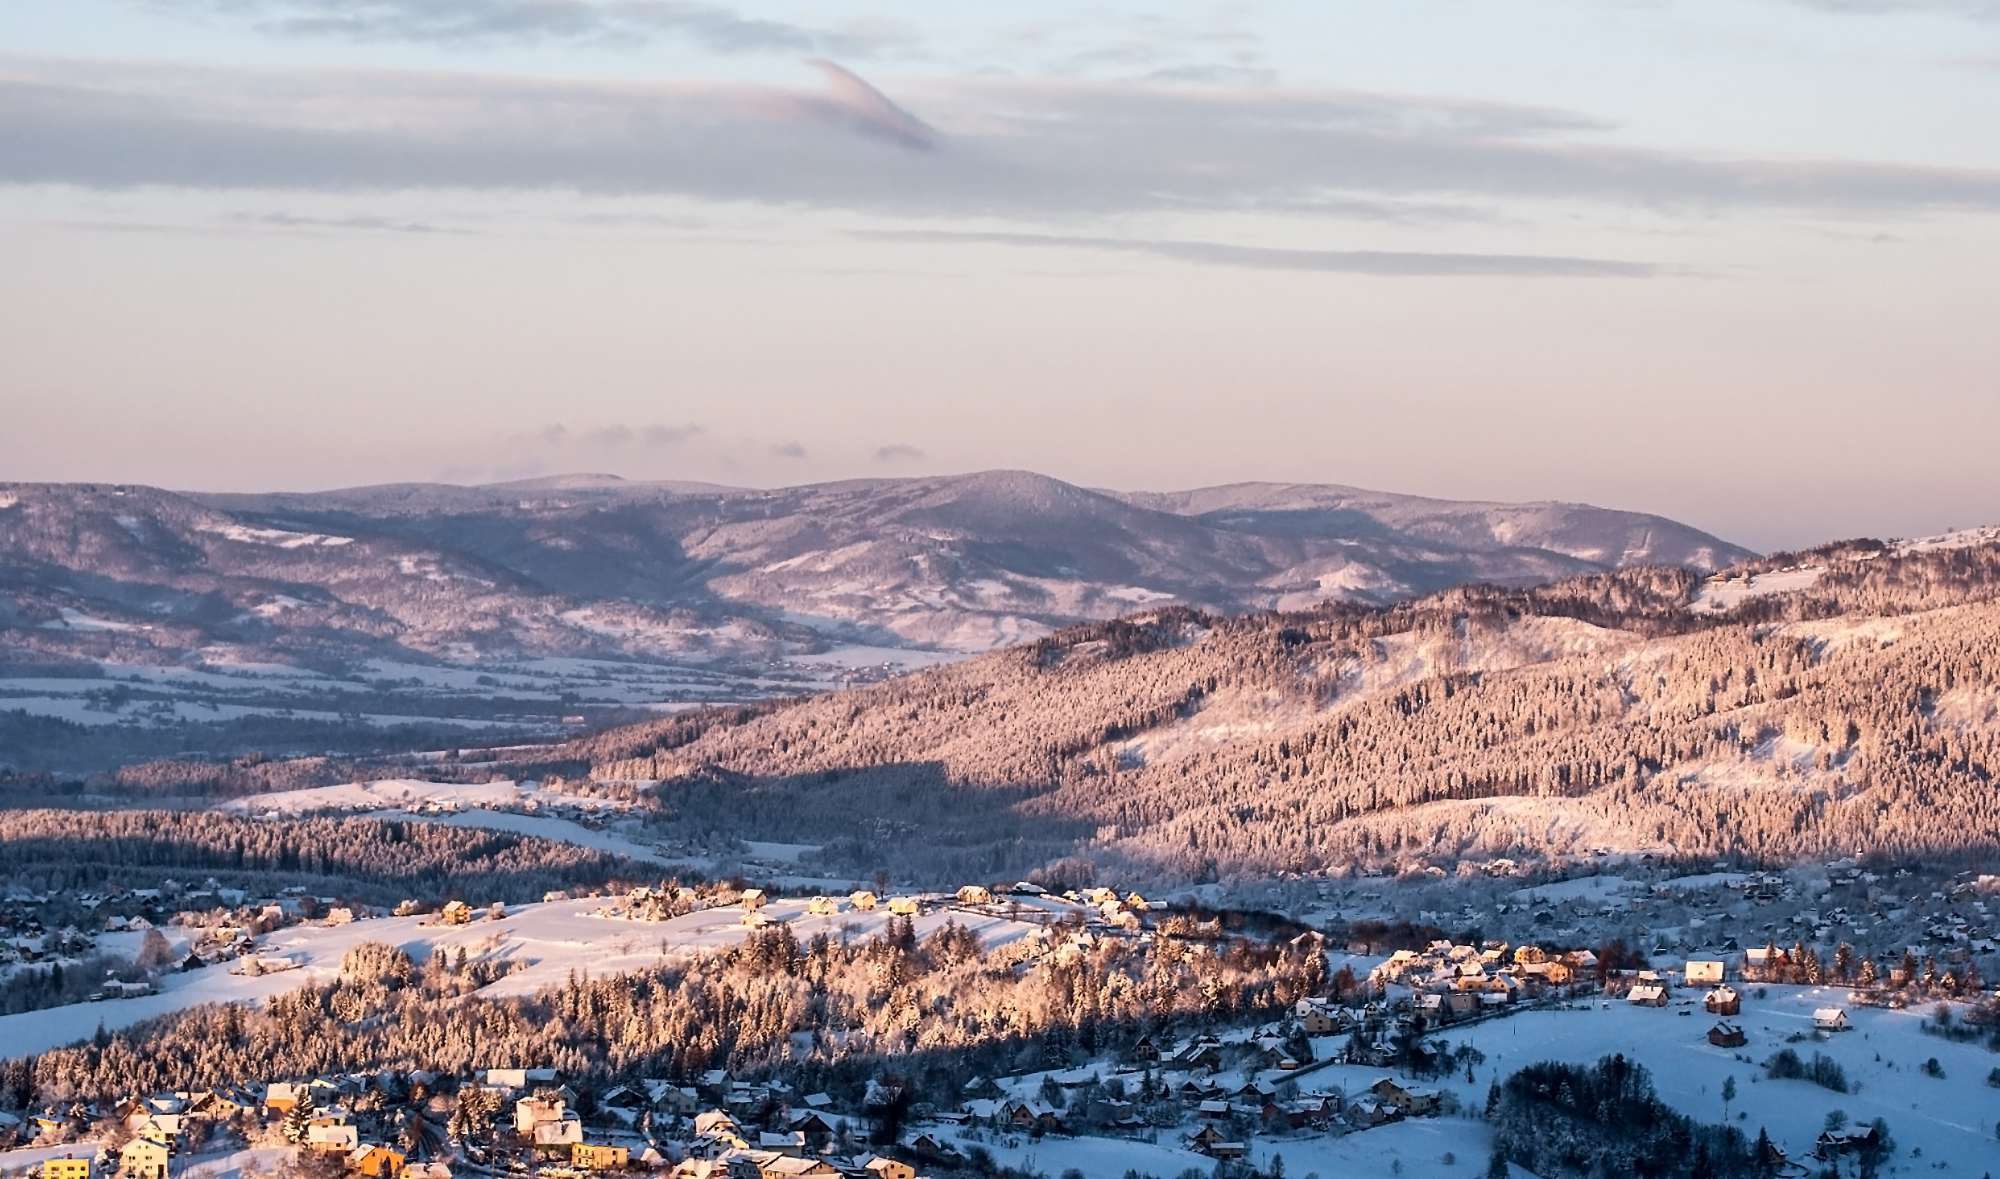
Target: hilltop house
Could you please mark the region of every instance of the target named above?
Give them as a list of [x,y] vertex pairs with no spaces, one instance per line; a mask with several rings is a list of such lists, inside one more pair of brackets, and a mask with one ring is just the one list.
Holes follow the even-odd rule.
[[1814,1011],[1813,1020],[1815,1029],[1821,1031],[1843,1031],[1852,1028],[1843,1008],[1821,1008]]

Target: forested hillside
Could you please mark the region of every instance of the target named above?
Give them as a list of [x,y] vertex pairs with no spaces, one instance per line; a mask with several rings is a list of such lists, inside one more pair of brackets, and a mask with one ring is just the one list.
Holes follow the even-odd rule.
[[1801,556],[1815,572],[1784,592],[1746,591],[1728,611],[1692,608],[1702,584],[1684,569],[1630,569],[1532,589],[1465,588],[1391,608],[1343,606],[1230,620],[1178,609],[1066,630],[1031,645],[866,688],[775,707],[717,711],[599,735],[535,758],[606,784],[657,780],[660,803],[679,826],[827,843],[836,861],[981,874],[1021,869],[1079,850],[1181,876],[1446,863],[1452,859],[1641,850],[1764,861],[1856,852],[1943,854],[2000,848],[2000,545],[1904,546],[1852,543]]

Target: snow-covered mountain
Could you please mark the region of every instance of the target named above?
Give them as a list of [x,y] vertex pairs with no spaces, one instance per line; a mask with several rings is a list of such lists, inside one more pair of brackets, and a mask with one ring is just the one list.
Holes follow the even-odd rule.
[[1330,486],[1251,484],[1166,493],[1099,492],[1028,472],[998,471],[946,477],[855,481],[761,490],[577,475],[490,486],[394,485],[304,494],[191,494],[109,485],[0,485],[0,646],[17,657],[172,658],[220,647],[243,659],[412,654],[461,661],[526,654],[692,659],[767,655],[841,639],[969,652],[1038,637],[1059,626],[1171,602],[1227,613],[1306,606],[1327,599],[1385,603],[1472,580],[1523,585],[1631,563],[1682,564],[1708,572],[1749,556],[1746,550],[1662,517],[1576,505],[1461,503]]

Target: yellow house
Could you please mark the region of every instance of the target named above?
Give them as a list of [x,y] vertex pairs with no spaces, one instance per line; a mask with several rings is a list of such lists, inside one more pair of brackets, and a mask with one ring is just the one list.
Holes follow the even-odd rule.
[[78,1158],[65,1157],[45,1160],[41,1166],[41,1179],[90,1179],[92,1163],[88,1158]]
[[915,1168],[909,1164],[898,1160],[878,1155],[869,1159],[864,1168],[875,1179],[915,1179]]
[[403,1154],[380,1145],[368,1145],[357,1148],[347,1156],[347,1165],[350,1170],[369,1179],[395,1179],[402,1171],[406,1159]]
[[170,1168],[171,1152],[168,1146],[152,1140],[140,1138],[130,1142],[121,1150],[118,1174],[126,1179],[166,1179]]
[[589,1171],[622,1170],[629,1166],[629,1148],[622,1146],[600,1145],[585,1143],[577,1143],[572,1146],[572,1165],[580,1170]]

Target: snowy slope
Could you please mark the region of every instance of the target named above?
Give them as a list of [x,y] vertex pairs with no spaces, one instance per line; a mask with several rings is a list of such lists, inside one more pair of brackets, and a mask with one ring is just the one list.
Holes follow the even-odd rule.
[[[470,959],[512,962],[522,967],[481,992],[490,996],[524,995],[564,981],[571,972],[605,975],[641,970],[736,944],[750,933],[738,908],[708,909],[659,923],[602,915],[605,897],[524,905],[497,922],[481,918],[460,926],[432,925],[430,917],[393,917],[358,921],[342,926],[298,926],[273,933],[260,942],[260,955],[293,959],[299,968],[255,977],[230,974],[221,965],[165,977],[159,994],[0,1016],[0,1055],[32,1054],[89,1037],[100,1027],[115,1031],[150,1018],[209,1002],[259,1001],[307,983],[333,980],[347,951],[364,941],[394,944],[420,959],[438,951],[464,949]],[[773,919],[793,923],[803,938],[822,930],[864,938],[881,933],[890,918],[886,909],[809,918],[805,899],[775,901],[764,911]],[[914,922],[920,938],[953,920],[971,930],[989,945],[1003,944],[1041,930],[1037,924],[951,911],[926,913]]]

